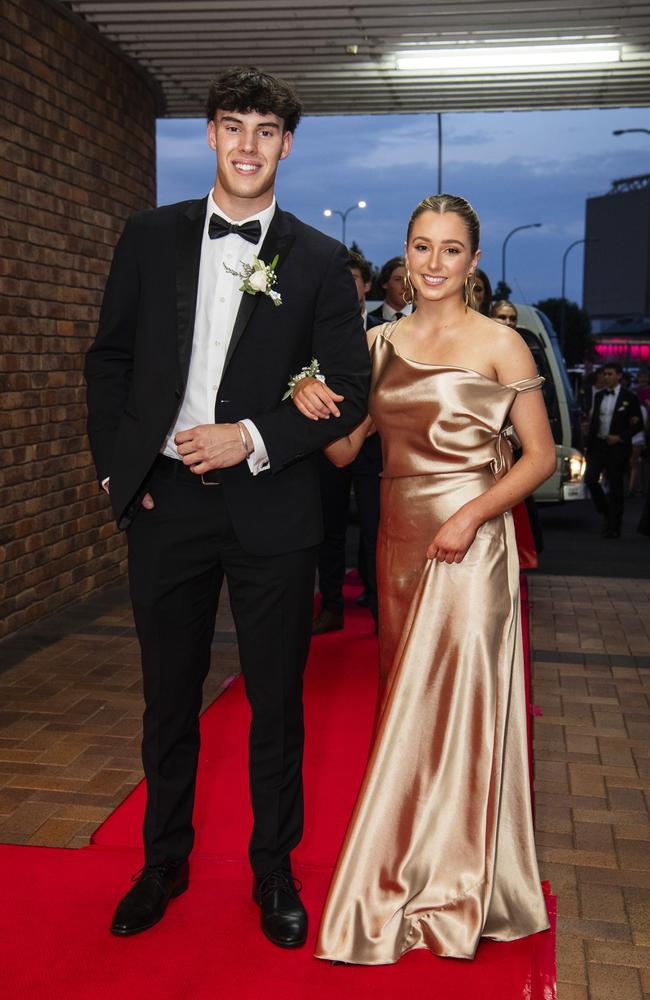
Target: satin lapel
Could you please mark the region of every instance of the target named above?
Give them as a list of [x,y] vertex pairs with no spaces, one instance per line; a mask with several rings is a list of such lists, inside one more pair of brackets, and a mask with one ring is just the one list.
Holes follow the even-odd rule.
[[183,387],[186,383],[191,355],[197,296],[201,249],[207,200],[203,199],[192,204],[178,217],[176,241],[176,285],[177,307],[177,339],[179,363]]
[[[286,258],[295,239],[289,218],[277,207],[264,241],[258,255],[261,260],[268,264],[278,254],[278,263],[276,267],[276,275],[280,276]],[[262,297],[262,292],[252,296],[244,291],[236,318],[224,365],[224,374],[259,301]],[[281,282],[278,290],[282,293]]]

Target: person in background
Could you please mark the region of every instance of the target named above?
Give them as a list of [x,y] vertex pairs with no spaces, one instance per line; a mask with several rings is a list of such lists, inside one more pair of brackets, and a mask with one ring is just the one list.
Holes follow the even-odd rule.
[[[490,305],[489,315],[496,321],[516,330],[518,321],[518,314],[515,306],[507,300],[498,300]],[[544,547],[542,527],[534,497],[530,495],[524,500],[537,553],[541,553]],[[514,455],[516,461],[522,456],[520,450],[515,448]],[[476,299],[476,284],[473,291]],[[488,311],[483,313],[488,316]]]
[[589,433],[589,428],[596,394],[605,388],[603,374],[603,367],[601,366],[585,375],[579,394],[578,401],[581,417],[581,436],[583,441],[586,441]]
[[[631,451],[631,440],[641,427],[641,406],[635,394],[620,385],[623,373],[621,366],[615,363],[607,363],[603,368],[604,389],[596,393],[591,417],[587,442],[587,467],[585,480],[597,510],[604,518],[602,536],[609,539],[620,538],[624,504],[624,478]],[[605,494],[600,483],[602,473],[606,474],[610,493]]]
[[[645,501],[637,527],[636,531],[640,534],[650,536],[650,489],[647,484],[648,460],[648,456],[650,440],[650,415],[646,419],[645,427],[646,455],[644,472],[646,473],[645,496]],[[650,405],[646,411],[647,413],[650,409]]]
[[[638,371],[636,384],[634,391],[640,403],[642,412],[643,430],[638,431],[632,439],[633,452],[630,469],[629,488],[630,495],[636,492],[642,494],[647,493],[650,458],[649,440],[650,436],[650,372],[647,366],[643,366]],[[641,474],[640,488],[636,490],[637,481],[639,470]],[[648,519],[646,514],[646,523]]]
[[[320,609],[313,622],[312,635],[342,630],[344,622],[343,584],[346,570],[346,540],[350,499],[352,488],[356,498],[359,526],[359,571],[364,584],[364,603],[377,621],[376,546],[379,517],[380,476],[382,469],[381,442],[376,432],[370,432],[354,462],[344,468],[338,468],[321,453],[319,467],[324,529],[324,537],[318,553],[319,588],[321,597]],[[363,257],[351,251],[349,255],[348,264],[356,285],[362,316],[366,322],[365,296],[371,285],[370,265]]]
[[639,369],[637,376],[637,383],[634,390],[641,404],[646,406],[650,406],[650,371],[645,365]]
[[492,291],[491,284],[487,275],[483,270],[477,268],[475,272],[475,278],[473,286],[473,308],[483,315],[489,316],[492,302]]
[[412,305],[406,295],[406,272],[405,261],[401,255],[390,259],[382,267],[378,278],[378,282],[384,293],[384,301],[382,305],[368,314],[367,329],[371,328],[382,323],[390,322],[410,314],[412,310]]
[[518,321],[518,314],[514,305],[510,302],[506,300],[498,300],[492,304],[490,312],[491,318],[512,328],[516,329]]
[[647,482],[647,436],[646,429],[648,425],[648,407],[640,402],[641,414],[641,427],[633,436],[631,440],[631,453],[629,463],[628,486],[628,496],[642,496]]
[[357,291],[361,312],[362,319],[364,324],[364,330],[367,326],[367,319],[366,296],[372,284],[372,274],[370,264],[361,255],[353,250],[349,251],[348,266],[354,280]]
[[[578,402],[583,418],[589,421],[593,407],[594,398],[596,393],[601,390],[604,386],[602,374],[602,367],[593,368],[586,370],[582,378],[578,393]],[[588,429],[588,425],[583,430],[583,435],[585,435]]]

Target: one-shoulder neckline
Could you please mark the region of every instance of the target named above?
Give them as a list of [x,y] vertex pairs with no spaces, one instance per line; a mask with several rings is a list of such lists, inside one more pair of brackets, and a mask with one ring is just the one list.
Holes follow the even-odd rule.
[[406,363],[430,369],[459,371],[476,376],[490,383],[503,389],[507,389],[516,393],[518,391],[511,385],[505,385],[476,370],[467,368],[461,366],[448,364],[444,365],[440,364],[433,364],[417,361],[402,354],[397,348],[390,337],[386,337],[383,333],[379,333],[380,338],[390,345],[395,355]]

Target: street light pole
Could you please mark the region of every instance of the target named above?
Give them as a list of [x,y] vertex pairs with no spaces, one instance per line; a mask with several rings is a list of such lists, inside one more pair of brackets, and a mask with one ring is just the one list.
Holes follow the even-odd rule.
[[525,229],[538,228],[542,226],[541,222],[540,223],[528,224],[516,227],[509,232],[503,242],[502,247],[502,273],[501,280],[503,285],[505,286],[506,280],[506,247],[509,240],[514,234]]
[[346,221],[350,212],[358,208],[363,209],[367,207],[365,200],[360,200],[359,202],[343,211],[335,209],[326,208],[323,213],[325,217],[330,217],[335,214],[341,217],[342,223],[342,243],[347,246],[346,241]]
[[442,112],[437,112],[438,138],[438,146],[437,150],[438,154],[438,194],[442,194]]
[[595,240],[583,238],[573,242],[568,246],[564,252],[562,260],[562,272],[561,295],[560,309],[559,332],[559,340],[562,353],[564,355],[565,339],[565,313],[566,291],[566,266],[567,258],[571,250],[576,246],[590,242]]

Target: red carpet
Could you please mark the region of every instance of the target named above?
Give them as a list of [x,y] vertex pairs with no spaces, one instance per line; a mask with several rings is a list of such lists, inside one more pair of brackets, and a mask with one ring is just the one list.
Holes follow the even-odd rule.
[[126,940],[112,938],[106,929],[115,904],[140,862],[140,829],[144,796],[140,786],[96,832],[92,847],[79,851],[2,846],[4,904],[0,908],[0,977],[4,995],[32,1000],[108,1000],[154,996],[163,1000],[200,1000],[209,998],[321,1000],[371,997],[392,1000],[422,990],[443,1000],[554,1000],[554,897],[548,896],[553,931],[509,944],[482,943],[474,962],[439,959],[421,951],[411,953],[393,967],[333,967],[312,957],[318,919],[331,871],[364,767],[373,715],[376,644],[368,614],[350,606],[345,631],[315,640],[306,676],[305,835],[295,859],[296,873],[305,880],[304,899],[312,919],[307,947],[292,953],[275,948],[259,934],[257,910],[251,900],[246,848],[250,818],[245,774],[248,709],[239,680],[202,716],[203,741],[196,813],[197,843],[192,859],[191,890],[171,904],[163,922],[147,933]]

